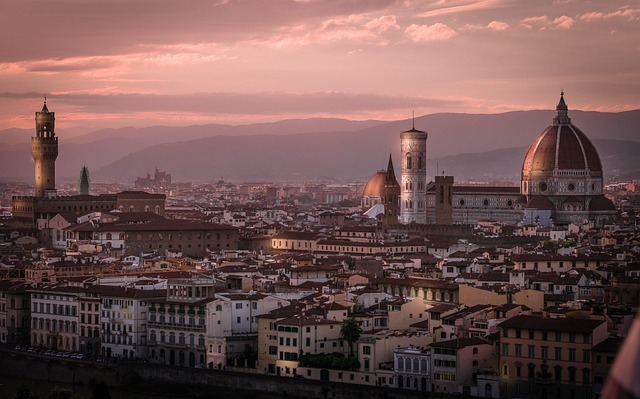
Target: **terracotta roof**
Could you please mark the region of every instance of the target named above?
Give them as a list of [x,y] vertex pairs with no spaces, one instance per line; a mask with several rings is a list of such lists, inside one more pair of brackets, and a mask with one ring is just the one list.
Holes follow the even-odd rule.
[[525,157],[523,165],[523,173],[528,174],[538,172],[549,172],[555,169],[576,170],[589,170],[593,172],[602,172],[602,166],[597,151],[592,143],[583,132],[570,123],[549,126],[533,141]]
[[430,347],[447,348],[460,349],[468,346],[485,345],[490,345],[489,343],[479,338],[474,337],[472,338],[462,338],[445,341],[440,342],[436,342],[429,345]]
[[561,318],[551,319],[525,315],[518,315],[507,320],[499,324],[499,327],[506,328],[529,329],[534,330],[555,331],[585,333],[589,333],[602,324],[607,322],[604,320],[578,319],[568,318]]
[[525,207],[529,209],[537,209],[552,210],[555,208],[552,202],[545,196],[533,196],[527,203]]
[[592,211],[615,211],[616,208],[612,201],[607,198],[603,195],[597,196],[593,198],[589,204],[589,209]]

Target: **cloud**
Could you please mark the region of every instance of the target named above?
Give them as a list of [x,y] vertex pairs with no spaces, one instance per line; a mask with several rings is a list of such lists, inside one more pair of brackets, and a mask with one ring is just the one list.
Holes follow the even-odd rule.
[[473,11],[474,12],[493,9],[504,6],[507,3],[503,0],[443,0],[432,3],[432,6],[440,7],[435,9],[419,13],[415,16],[423,18],[452,14],[465,13]]
[[575,20],[572,18],[564,15],[554,19],[552,23],[552,27],[558,29],[569,29],[575,24]]
[[436,41],[445,41],[457,35],[457,32],[445,24],[441,23],[436,23],[432,25],[421,25],[413,24],[407,27],[404,34],[411,40],[415,42]]
[[599,12],[590,12],[579,15],[578,19],[582,21],[590,22],[608,20],[618,18],[626,19],[630,21],[636,21],[640,20],[640,9],[625,8],[621,8],[616,11],[608,13],[597,11]]
[[565,15],[551,19],[547,16],[541,16],[531,17],[525,18],[520,21],[520,25],[528,29],[536,29],[544,30],[548,28],[551,29],[570,29],[576,23],[575,19]]
[[276,33],[263,38],[252,40],[248,43],[279,48],[291,46],[307,46],[316,44],[325,45],[336,43],[367,43],[377,45],[386,45],[390,40],[384,35],[390,31],[400,29],[395,15],[377,15],[365,13],[366,14],[354,14],[329,18],[321,21],[281,27]]
[[492,21],[487,25],[487,29],[488,28],[495,31],[502,31],[506,30],[510,27],[508,23],[497,21]]
[[469,32],[487,31],[492,31],[497,32],[504,31],[510,28],[510,25],[507,23],[499,21],[492,21],[486,25],[474,24],[468,24],[461,28],[460,31]]

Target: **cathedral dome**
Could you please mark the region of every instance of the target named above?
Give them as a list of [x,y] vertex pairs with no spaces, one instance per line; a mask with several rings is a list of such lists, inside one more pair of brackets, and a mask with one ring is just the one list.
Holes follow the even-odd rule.
[[616,208],[612,201],[607,198],[603,195],[601,195],[593,198],[590,203],[589,207],[591,211],[616,211]]
[[529,209],[552,210],[554,209],[554,205],[547,197],[543,196],[533,196],[526,204],[525,208]]
[[370,197],[381,197],[383,196],[386,178],[386,171],[379,171],[372,175],[366,184],[363,191],[363,196]]
[[553,124],[538,135],[529,148],[524,160],[522,173],[524,178],[543,175],[549,175],[574,177],[579,176],[602,176],[602,165],[596,149],[592,143],[582,131],[572,124],[567,114],[567,107],[564,101],[563,94],[557,107],[558,116],[553,120]]

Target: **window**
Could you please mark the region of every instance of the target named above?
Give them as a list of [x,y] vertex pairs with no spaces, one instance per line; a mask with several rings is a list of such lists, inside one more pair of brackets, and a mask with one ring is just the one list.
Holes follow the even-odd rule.
[[528,377],[530,378],[534,378],[535,376],[535,365],[533,364],[528,364]]
[[572,348],[570,348],[569,351],[569,355],[568,360],[572,362],[575,362],[576,360],[576,349]]
[[555,360],[562,360],[562,348],[558,347],[556,347],[555,350]]
[[515,347],[515,356],[517,357],[521,357],[522,355],[522,345],[518,344],[516,344]]
[[502,356],[509,356],[509,344],[504,343],[503,345],[502,343]]
[[590,362],[590,351],[588,350],[584,350],[583,353],[583,362]]
[[363,354],[368,355],[372,354],[371,353],[371,347],[367,345],[363,346]]
[[544,359],[548,359],[548,347],[544,346],[542,347],[541,348],[541,358]]
[[591,382],[590,373],[590,369],[586,368],[585,367],[582,371],[583,375],[582,376],[583,381],[581,382],[584,384],[590,384]]
[[534,358],[535,356],[535,346],[531,345],[528,345],[528,357],[530,358]]

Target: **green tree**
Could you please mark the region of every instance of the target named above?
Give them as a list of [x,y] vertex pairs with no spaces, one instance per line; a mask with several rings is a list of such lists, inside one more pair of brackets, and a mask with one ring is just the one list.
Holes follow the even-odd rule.
[[360,337],[362,330],[359,324],[354,317],[352,317],[344,320],[341,326],[340,333],[340,337],[344,340],[349,344],[350,356],[353,356],[353,343],[357,342]]

